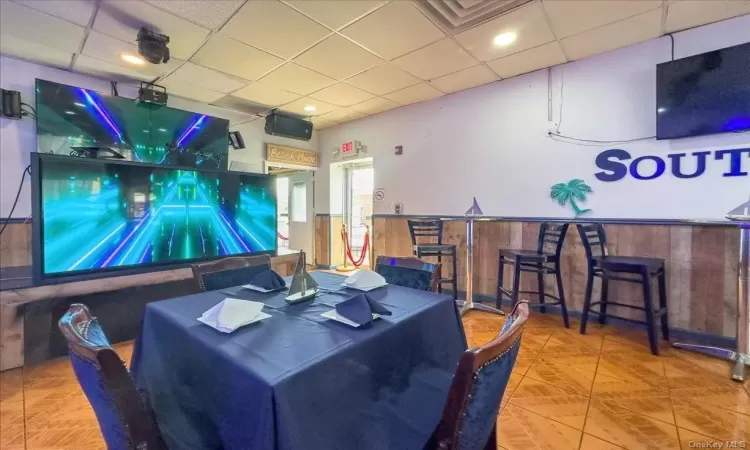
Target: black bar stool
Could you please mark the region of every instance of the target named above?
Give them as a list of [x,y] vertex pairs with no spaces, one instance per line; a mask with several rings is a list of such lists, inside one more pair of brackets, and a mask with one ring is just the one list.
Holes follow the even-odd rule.
[[452,257],[452,277],[446,278],[441,273],[438,285],[438,292],[442,292],[442,285],[445,283],[451,283],[454,296],[456,300],[458,295],[457,284],[457,262],[456,245],[442,244],[442,238],[443,224],[442,220],[408,220],[408,224],[413,248],[413,255],[420,259],[424,257],[437,257],[438,263],[442,263],[442,256]]
[[[646,322],[634,321],[647,326],[651,354],[658,355],[659,349],[656,322],[656,318],[660,319],[663,339],[669,341],[669,335],[666,292],[665,263],[664,259],[632,256],[609,256],[606,245],[606,235],[603,225],[599,223],[591,224],[578,224],[577,228],[584,246],[588,263],[588,274],[580,330],[581,334],[585,334],[589,311],[599,315],[599,324],[606,324],[606,317],[610,317],[632,321],[632,320],[607,313],[607,305],[615,305],[645,311]],[[608,301],[608,283],[611,279],[641,284],[643,291],[643,307]],[[597,302],[591,302],[594,277],[602,278],[601,300]],[[659,308],[655,312],[653,306],[651,280],[653,276],[658,278]],[[590,310],[593,305],[599,305],[599,312]],[[635,275],[628,277],[617,274],[630,274]],[[600,247],[595,253],[593,247]]]
[[[569,321],[560,268],[560,255],[569,224],[565,223],[545,222],[540,225],[537,250],[499,249],[498,279],[496,308],[500,310],[503,294],[511,298],[513,307],[518,303],[518,294],[539,294],[539,303],[528,303],[531,307],[538,306],[542,313],[546,312],[546,305],[560,305],[564,326],[569,329]],[[532,272],[537,274],[538,291],[519,291],[521,272]],[[544,284],[544,275],[554,274],[557,282],[558,297],[545,293]],[[506,290],[503,286],[504,268],[505,263],[514,265],[513,286],[511,291]],[[552,298],[552,302],[546,303],[546,297]]]

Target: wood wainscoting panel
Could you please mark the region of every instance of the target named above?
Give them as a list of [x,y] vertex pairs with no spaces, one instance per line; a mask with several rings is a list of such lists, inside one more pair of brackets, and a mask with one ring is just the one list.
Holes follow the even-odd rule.
[[330,246],[331,242],[330,223],[330,216],[316,215],[315,220],[314,250],[315,258],[315,265],[328,266],[331,264],[330,259]]
[[9,223],[6,228],[0,236],[0,267],[12,267],[27,266],[31,265],[31,256],[32,248],[31,241],[32,235],[30,222],[26,223]]
[[331,215],[329,219],[330,221],[330,228],[329,232],[330,240],[330,266],[337,266],[343,264],[344,260],[344,254],[343,256],[344,249],[341,237],[341,229],[343,222],[343,217],[340,215]]

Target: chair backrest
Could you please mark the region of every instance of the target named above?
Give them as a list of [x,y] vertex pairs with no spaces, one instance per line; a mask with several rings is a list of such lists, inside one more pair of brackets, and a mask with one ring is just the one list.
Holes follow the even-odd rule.
[[442,244],[443,221],[439,220],[408,220],[408,224],[412,245],[416,245],[422,243]]
[[527,302],[523,301],[518,303],[511,314],[507,318],[502,330],[494,340],[481,346],[469,349],[462,355],[453,380],[441,420],[425,449],[456,450],[496,449],[495,436],[495,427],[500,404],[520,347],[522,333],[529,314]]
[[539,252],[554,253],[558,259],[561,253],[564,241],[569,225],[568,223],[556,222],[544,222],[540,225],[540,229],[538,239],[538,247],[537,249]]
[[437,291],[440,276],[441,264],[425,262],[420,259],[412,257],[401,257],[377,256],[375,271],[384,277],[389,285],[390,284],[427,291]]
[[589,266],[593,265],[593,259],[603,257],[608,254],[605,230],[601,223],[587,223],[583,224],[577,224],[576,226],[583,244]]
[[166,449],[150,407],[138,394],[135,384],[123,362],[112,348],[98,322],[84,304],[72,304],[57,324],[68,343],[71,362],[78,381],[93,408],[109,450],[141,450]]
[[258,274],[271,269],[271,260],[269,255],[259,255],[258,256],[242,257],[230,257],[215,261],[198,264],[192,266],[193,277],[202,291],[212,291],[247,284]]

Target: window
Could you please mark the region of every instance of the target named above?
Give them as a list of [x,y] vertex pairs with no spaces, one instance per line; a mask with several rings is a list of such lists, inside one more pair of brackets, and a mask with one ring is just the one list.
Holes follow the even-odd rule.
[[291,220],[294,222],[307,222],[307,213],[306,209],[307,203],[307,194],[306,189],[307,187],[305,182],[300,182],[292,184],[291,213]]

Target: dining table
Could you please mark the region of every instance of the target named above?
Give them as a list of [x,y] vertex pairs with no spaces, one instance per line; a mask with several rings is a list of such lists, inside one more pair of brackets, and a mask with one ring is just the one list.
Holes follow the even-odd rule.
[[[150,303],[146,306],[131,363],[131,373],[141,394],[150,404],[169,449],[358,450],[421,450],[439,422],[457,365],[467,346],[460,317],[452,297],[389,284],[366,293],[393,313],[376,319],[367,326],[353,327],[321,316],[359,292],[344,285],[346,277],[324,272],[310,272],[321,290],[314,299],[298,304],[287,304],[288,288],[265,294],[241,286]],[[260,302],[269,317],[226,334],[196,320],[227,297]]]

